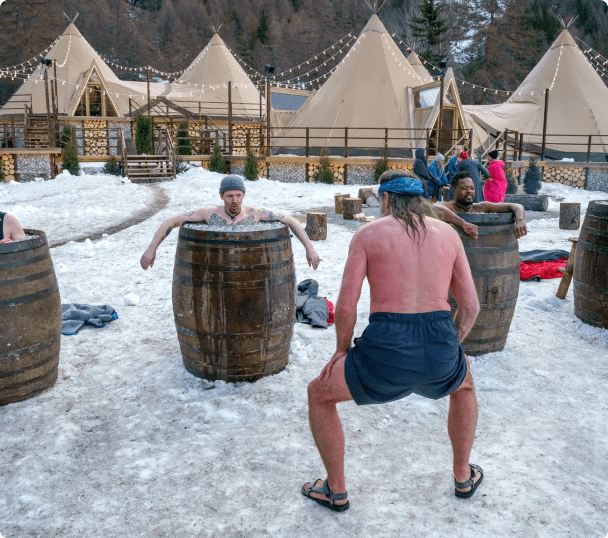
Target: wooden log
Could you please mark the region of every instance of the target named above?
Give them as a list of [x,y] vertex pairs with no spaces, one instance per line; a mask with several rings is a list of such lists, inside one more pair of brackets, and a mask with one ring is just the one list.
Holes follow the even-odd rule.
[[548,196],[544,195],[529,195],[525,194],[521,195],[513,194],[509,194],[505,196],[505,203],[517,203],[523,205],[526,210],[533,211],[546,211],[548,207]]
[[369,196],[373,196],[373,192],[372,188],[366,187],[368,188],[364,187],[359,189],[358,194],[358,198],[360,198],[361,199],[363,204],[367,204],[367,199]]
[[559,228],[569,230],[577,230],[580,226],[580,213],[581,203],[560,203],[560,207]]
[[10,174],[4,176],[4,182],[8,182],[16,180],[15,179],[14,175]]
[[578,238],[573,237],[568,240],[572,242],[571,252],[568,260],[567,264],[565,268],[559,268],[560,272],[563,272],[563,276],[560,282],[557,293],[556,292],[556,297],[563,300],[566,298],[567,294],[573,275],[574,260],[577,246]]
[[344,198],[342,201],[343,210],[342,212],[344,220],[353,220],[355,215],[362,212],[362,202],[360,198]]
[[343,204],[342,202],[344,198],[348,198],[350,196],[347,194],[335,194],[334,197],[335,209],[335,213],[338,214],[342,214],[343,210]]
[[327,240],[327,214],[320,212],[309,212],[307,215],[306,232],[311,240]]

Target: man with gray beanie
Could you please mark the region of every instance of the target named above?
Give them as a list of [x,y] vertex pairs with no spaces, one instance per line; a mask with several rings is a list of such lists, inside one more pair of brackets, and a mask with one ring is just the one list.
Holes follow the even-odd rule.
[[143,255],[140,261],[141,267],[145,270],[153,266],[157,249],[160,244],[171,232],[175,228],[186,222],[204,222],[211,225],[222,226],[242,226],[262,221],[279,221],[287,224],[296,237],[301,241],[306,250],[307,263],[316,270],[320,260],[308,236],[298,221],[293,217],[261,208],[256,208],[242,205],[246,190],[245,184],[242,178],[236,175],[228,175],[223,178],[220,185],[219,194],[224,204],[213,207],[205,207],[167,219],[161,225],[155,234],[148,248]]

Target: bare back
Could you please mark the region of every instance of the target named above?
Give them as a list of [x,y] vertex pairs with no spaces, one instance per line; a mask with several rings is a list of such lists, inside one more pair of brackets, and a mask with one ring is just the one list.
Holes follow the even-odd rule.
[[371,295],[370,312],[419,313],[451,310],[447,300],[450,286],[458,303],[477,299],[468,261],[458,234],[447,224],[431,217],[425,217],[426,233],[418,223],[421,233],[414,241],[412,230],[408,234],[403,223],[391,215],[360,229],[351,246],[351,254],[357,257],[364,255],[368,264],[366,274],[370,287]]

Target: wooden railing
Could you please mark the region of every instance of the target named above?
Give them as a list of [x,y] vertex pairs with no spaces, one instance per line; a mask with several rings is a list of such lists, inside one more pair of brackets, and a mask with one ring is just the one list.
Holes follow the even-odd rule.
[[170,163],[172,168],[173,178],[176,174],[176,156],[175,147],[173,143],[171,135],[166,127],[162,127],[154,130],[153,139],[153,147],[154,155],[165,155]]
[[[522,151],[539,154],[540,159],[544,161],[547,151],[555,151],[561,155],[570,152],[585,156],[585,162],[591,162],[591,154],[600,155],[599,162],[606,162],[604,155],[608,154],[608,134],[582,134],[578,135],[566,134],[534,134],[520,133],[520,160]],[[557,145],[561,147],[559,150],[553,150],[548,146]],[[570,150],[564,150],[564,148],[573,148]]]
[[123,134],[122,130],[120,130],[119,141],[119,145],[121,157],[121,167],[122,177],[126,177],[127,161],[127,152],[126,143]]

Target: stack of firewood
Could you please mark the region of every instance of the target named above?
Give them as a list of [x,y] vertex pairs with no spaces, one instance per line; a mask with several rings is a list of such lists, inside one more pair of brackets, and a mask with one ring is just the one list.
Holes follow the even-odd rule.
[[4,181],[8,182],[15,179],[15,156],[8,154],[1,154],[1,165],[4,176]]

